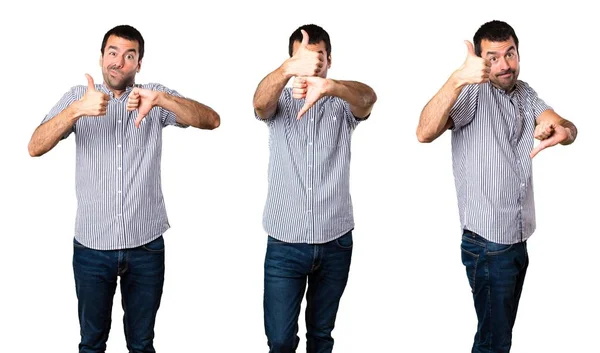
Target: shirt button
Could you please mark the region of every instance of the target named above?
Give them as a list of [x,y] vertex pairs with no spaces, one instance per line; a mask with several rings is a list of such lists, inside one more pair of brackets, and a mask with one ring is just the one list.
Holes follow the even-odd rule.
[[118,144],[117,147],[120,148],[121,148],[121,144]]
[[118,123],[121,123],[121,120],[118,120]]
[[310,118],[311,123],[313,120],[314,122],[314,118]]
[[120,172],[122,169],[121,167],[117,167],[117,168]]
[[120,195],[122,191],[120,190],[118,192]]
[[312,189],[313,188],[308,188],[308,191],[311,191]]
[[312,142],[309,142],[308,145],[311,146],[312,146]]

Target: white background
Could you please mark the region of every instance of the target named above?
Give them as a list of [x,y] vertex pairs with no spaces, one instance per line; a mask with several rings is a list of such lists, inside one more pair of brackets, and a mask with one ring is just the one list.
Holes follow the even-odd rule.
[[[323,1],[232,1],[190,3],[173,0],[157,2],[10,2],[1,4],[1,102],[4,127],[1,132],[1,227],[0,352],[75,352],[80,338],[71,260],[75,207],[75,142],[72,136],[40,159],[28,157],[27,142],[43,117],[71,86],[87,83],[83,73],[89,73],[100,83],[99,51],[104,32],[117,25],[127,23],[139,29],[146,40],[146,55],[136,82],[159,82],[216,109],[223,124],[215,131],[164,129],[163,186],[171,228],[165,235],[167,272],[162,304],[157,317],[155,346],[159,352],[267,352],[262,315],[263,263],[267,237],[260,224],[267,188],[267,127],[253,118],[252,99],[257,83],[286,59],[289,35],[301,24],[314,23],[324,26],[333,40],[331,78],[358,80],[373,86],[379,97],[370,119],[354,132],[351,185],[356,220],[354,253],[349,283],[343,296],[335,330],[336,352],[469,352],[477,320],[460,255],[460,230],[451,165],[449,133],[430,144],[418,144],[415,131],[421,109],[466,57],[464,39],[470,39],[482,23],[496,18],[512,24],[520,40],[521,75],[557,113],[577,124],[580,134],[575,145],[544,150],[533,161],[538,227],[528,246],[531,260],[515,328],[512,352],[596,352],[600,313],[598,284],[599,206],[598,148],[594,137],[598,130],[598,31],[596,12],[582,1],[536,4],[519,1],[420,1],[409,4],[375,0],[335,4]],[[120,297],[116,295],[108,352],[125,352]],[[300,351],[305,351],[303,316],[300,320]]]

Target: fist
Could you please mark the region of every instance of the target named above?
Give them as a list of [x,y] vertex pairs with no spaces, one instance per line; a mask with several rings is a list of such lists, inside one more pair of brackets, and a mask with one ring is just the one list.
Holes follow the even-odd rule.
[[490,81],[489,78],[491,66],[490,62],[476,55],[474,49],[473,44],[469,41],[465,41],[467,48],[467,56],[463,64],[457,72],[459,80],[462,84],[476,84]]
[[87,90],[83,97],[79,100],[80,104],[79,103],[80,116],[102,116],[106,114],[108,103],[110,99],[108,95],[102,92],[96,90],[95,85],[93,79],[89,74],[85,74],[88,82]]
[[302,30],[301,29],[303,37],[302,41],[295,53],[286,63],[287,65],[286,70],[290,76],[318,76],[324,65],[324,54],[308,49],[309,37],[306,31]]
[[546,122],[542,122],[535,127],[534,134],[534,138],[538,139],[539,140],[544,140],[550,137],[554,133],[555,129],[555,125],[552,123]]
[[139,128],[141,122],[147,115],[153,107],[157,104],[158,96],[158,92],[141,88],[135,87],[130,93],[127,103],[127,110],[130,111],[138,110],[138,115],[135,121],[135,125]]

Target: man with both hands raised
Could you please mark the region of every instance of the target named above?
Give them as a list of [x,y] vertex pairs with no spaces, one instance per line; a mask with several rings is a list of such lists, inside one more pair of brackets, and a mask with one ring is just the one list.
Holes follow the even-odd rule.
[[[326,78],[331,64],[331,42],[327,32],[317,25],[305,25],[294,31],[289,40],[289,58],[278,68],[269,74],[259,83],[254,96],[255,116],[269,127],[269,155],[268,194],[263,216],[263,226],[268,235],[264,272],[264,325],[271,353],[295,352],[299,342],[298,331],[298,318],[305,289],[308,281],[306,315],[307,339],[307,352],[331,353],[333,346],[332,332],[341,297],[348,279],[353,244],[352,235],[354,224],[349,186],[351,135],[358,124],[369,117],[376,98],[375,92],[367,85],[354,81],[342,81]],[[293,76],[293,87],[285,87]]]
[[113,298],[119,276],[124,317],[125,336],[129,352],[155,352],[153,344],[155,320],[162,294],[164,279],[164,245],[163,234],[169,227],[161,187],[160,171],[162,140],[162,128],[169,125],[213,129],[220,125],[220,117],[214,110],[159,84],[135,84],[135,75],[140,70],[144,53],[144,40],[139,31],[130,26],[122,25],[107,31],[102,42],[100,62],[104,81],[101,85],[95,84],[91,76],[86,74],[88,85],[75,86],[65,94],[34,132],[29,145],[30,156],[41,156],[73,132],[76,140],[76,179],[77,209],[73,260],[81,336],[80,353],[105,352],[110,328]]

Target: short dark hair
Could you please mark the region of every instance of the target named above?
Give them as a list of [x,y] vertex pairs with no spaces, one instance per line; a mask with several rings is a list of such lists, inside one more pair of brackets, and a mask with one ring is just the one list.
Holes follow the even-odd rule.
[[139,60],[143,59],[144,53],[144,40],[141,34],[138,30],[131,26],[127,25],[120,25],[113,28],[106,33],[103,39],[101,49],[101,54],[104,55],[105,47],[108,39],[111,35],[115,35],[117,37],[132,41],[137,41],[139,49]]
[[518,53],[518,47],[519,43],[518,39],[514,30],[510,25],[502,21],[494,20],[484,24],[478,29],[473,38],[475,52],[477,56],[481,56],[481,40],[487,40],[495,42],[500,42],[510,40],[511,36],[515,43],[517,51]]
[[331,44],[329,36],[327,32],[321,27],[317,25],[313,24],[308,24],[300,27],[294,31],[291,35],[289,39],[289,52],[290,58],[293,54],[293,46],[295,41],[302,42],[302,34],[301,30],[305,30],[309,37],[309,44],[316,44],[322,41],[325,43],[327,53],[327,57],[331,55]]

